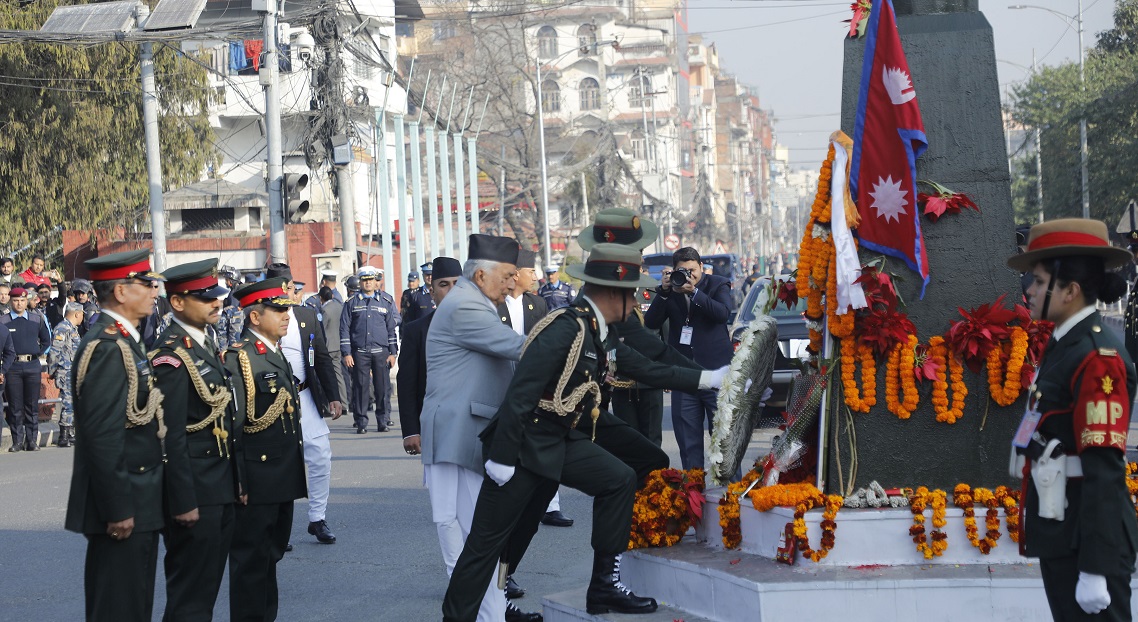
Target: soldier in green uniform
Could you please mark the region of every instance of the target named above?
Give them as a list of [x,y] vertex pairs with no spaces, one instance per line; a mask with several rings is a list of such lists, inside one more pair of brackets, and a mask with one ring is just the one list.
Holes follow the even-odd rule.
[[1022,554],[1039,558],[1044,587],[1054,620],[1131,620],[1131,581],[1138,544],[1138,524],[1127,485],[1126,442],[1136,381],[1134,364],[1114,333],[1104,329],[1095,303],[1117,301],[1125,291],[1125,282],[1115,270],[1133,259],[1129,251],[1111,246],[1105,224],[1096,220],[1060,219],[1032,226],[1026,251],[1007,260],[1010,267],[1034,275],[1026,295],[1032,318],[1056,323],[1031,386],[1025,414],[1013,440],[1012,475],[1024,478]]
[[239,494],[233,447],[236,412],[231,382],[221,359],[213,329],[219,320],[222,298],[230,292],[219,284],[215,258],[170,268],[163,273],[173,318],[168,328],[158,337],[156,349],[149,354],[156,385],[166,398],[167,449],[166,482],[165,570],[167,600],[164,621],[210,621],[226,565],[235,519],[235,503]]
[[163,524],[162,500],[165,426],[163,422],[161,391],[155,390],[138,328],[152,310],[162,276],[151,272],[148,250],[111,254],[85,262],[102,306],[102,313],[81,341],[73,365],[72,386],[77,434],[84,441],[76,446],[65,526],[69,530],[84,534],[88,541],[84,583],[87,621],[151,621],[159,534]]
[[277,343],[287,334],[289,319],[288,309],[293,303],[283,288],[285,279],[275,278],[239,287],[234,293],[245,313],[243,340],[228,350],[225,365],[234,379],[239,413],[236,430],[242,488],[248,503],[237,507],[237,523],[230,550],[230,609],[232,622],[276,620],[278,605],[276,566],[285,553],[292,527],[294,500],[307,496],[298,397],[291,370]]
[[[597,244],[587,264],[570,266],[570,274],[587,282],[580,301],[551,315],[534,329],[503,403],[481,436],[485,447],[487,479],[483,482],[468,539],[452,575],[443,606],[444,620],[462,622],[474,621],[484,590],[477,589],[489,580],[515,529],[533,530],[559,482],[594,496],[592,543],[594,550],[593,572],[587,595],[587,610],[592,614],[608,612],[643,613],[656,610],[656,600],[634,595],[619,583],[619,556],[627,547],[637,472],[593,441],[606,431],[594,422],[605,419],[598,407],[601,400],[600,384],[612,370],[621,346],[608,326],[625,318],[635,303],[632,295],[642,284],[639,250],[614,244]],[[659,386],[713,386],[722,380],[722,373],[667,367],[626,352],[629,375]],[[583,415],[588,415],[582,429],[576,426]],[[627,426],[617,420],[612,426]]]

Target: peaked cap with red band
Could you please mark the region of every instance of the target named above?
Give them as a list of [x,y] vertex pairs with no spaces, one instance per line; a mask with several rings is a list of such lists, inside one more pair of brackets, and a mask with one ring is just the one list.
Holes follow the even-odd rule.
[[583,229],[578,238],[579,245],[586,250],[590,250],[598,243],[610,243],[626,245],[641,250],[652,244],[658,237],[659,229],[652,221],[643,220],[633,211],[621,208],[610,208],[598,212],[593,224]]
[[569,265],[565,270],[569,275],[586,282],[608,287],[631,289],[656,286],[656,280],[646,275],[641,275],[641,257],[640,250],[629,246],[619,244],[599,243],[594,246],[586,263]]
[[258,303],[277,308],[286,308],[295,304],[288,296],[283,287],[286,282],[283,278],[273,278],[254,283],[244,285],[235,289],[234,294],[241,308],[245,308]]
[[217,265],[218,259],[207,259],[199,261],[172,267],[161,273],[167,279],[165,288],[168,295],[179,294],[192,294],[206,298],[219,298],[228,294],[229,290],[219,284]]
[[108,281],[126,279],[138,279],[148,281],[165,281],[164,277],[160,274],[153,272],[149,261],[150,253],[146,248],[133,251],[128,251],[106,255],[85,261],[84,266],[88,269],[90,281]]
[[1049,221],[1035,225],[1031,228],[1026,252],[1012,256],[1007,261],[1008,266],[1021,272],[1031,270],[1034,265],[1042,260],[1070,256],[1087,256],[1100,257],[1104,262],[1104,267],[1109,271],[1127,264],[1133,260],[1133,254],[1125,249],[1111,246],[1106,225],[1102,221],[1089,219],[1070,218]]

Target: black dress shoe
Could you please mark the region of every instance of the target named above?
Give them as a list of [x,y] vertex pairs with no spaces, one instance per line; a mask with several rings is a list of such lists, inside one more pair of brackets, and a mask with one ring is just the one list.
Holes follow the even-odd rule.
[[543,622],[543,617],[541,613],[533,612],[526,612],[521,610],[511,602],[507,601],[507,606],[505,616],[505,622]]
[[39,451],[40,449],[38,443],[29,440],[25,446],[25,451]]
[[291,543],[287,543],[285,548],[285,552],[292,552],[293,550],[293,546]]
[[325,544],[332,544],[336,542],[336,538],[330,530],[325,520],[310,522],[308,529],[308,533],[315,536],[320,543]]
[[521,598],[525,595],[526,591],[514,580],[512,575],[508,575],[506,584],[505,593],[507,599],[512,600]]
[[379,426],[381,427],[377,427],[377,432],[384,433],[382,432],[387,432],[389,431],[389,427],[385,426]]
[[566,516],[560,511],[546,512],[542,518],[541,523],[548,526],[565,527],[569,527],[573,525],[574,521]]
[[367,428],[365,427],[358,427],[356,433],[361,435],[367,433]]

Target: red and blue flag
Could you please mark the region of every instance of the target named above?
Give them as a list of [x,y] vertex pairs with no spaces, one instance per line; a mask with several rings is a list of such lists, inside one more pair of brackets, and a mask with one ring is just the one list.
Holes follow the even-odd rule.
[[902,48],[891,0],[880,0],[873,3],[866,31],[866,45],[854,132],[850,179],[851,193],[857,205],[860,218],[857,234],[862,247],[901,259],[922,277],[921,297],[929,281],[929,269],[922,233],[917,198],[915,161],[928,147],[917,99],[907,61]]

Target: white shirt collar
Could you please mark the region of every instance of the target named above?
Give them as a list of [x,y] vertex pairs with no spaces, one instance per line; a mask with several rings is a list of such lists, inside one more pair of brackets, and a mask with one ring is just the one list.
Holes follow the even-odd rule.
[[1096,309],[1094,305],[1088,305],[1070,317],[1061,324],[1055,328],[1052,334],[1052,339],[1058,341],[1070,331],[1074,326],[1094,313]]
[[108,309],[104,309],[101,311],[117,321],[128,333],[136,342],[141,342],[141,338],[135,325],[124,317]]
[[582,297],[592,308],[598,322],[598,332],[601,340],[604,341],[607,337],[607,325],[603,316],[596,304],[588,296],[582,295]]
[[511,322],[512,327],[515,332],[520,335],[525,335],[523,301],[523,297],[519,296],[516,298],[507,295],[505,299],[505,303]]
[[258,339],[262,342],[272,351],[276,353],[278,350],[276,342],[265,337],[259,333],[254,329],[250,328],[250,332]]
[[182,321],[175,315],[173,319],[178,325],[182,327],[189,336],[200,346],[204,348],[206,347],[205,332],[194,327],[190,326]]

